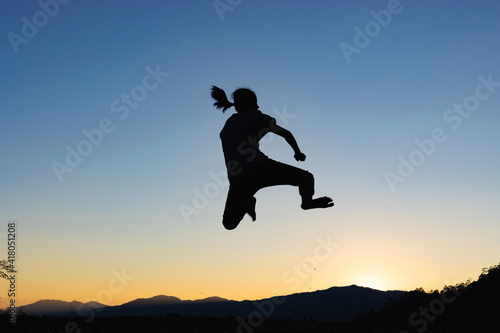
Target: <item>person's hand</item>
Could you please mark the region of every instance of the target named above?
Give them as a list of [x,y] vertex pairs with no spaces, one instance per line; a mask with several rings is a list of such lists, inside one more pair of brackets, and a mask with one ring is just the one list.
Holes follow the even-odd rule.
[[297,161],[305,161],[306,157],[306,155],[301,152],[299,152],[295,154],[294,157],[296,160]]

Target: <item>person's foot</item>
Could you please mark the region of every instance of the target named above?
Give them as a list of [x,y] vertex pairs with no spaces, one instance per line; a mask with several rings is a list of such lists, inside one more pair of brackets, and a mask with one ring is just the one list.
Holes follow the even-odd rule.
[[302,203],[301,208],[305,210],[319,208],[326,208],[334,206],[334,204],[331,198],[327,197],[320,197],[304,203]]
[[253,197],[247,202],[247,214],[249,214],[252,219],[252,221],[255,221],[256,219],[256,213],[255,209],[256,203],[256,199],[257,198]]

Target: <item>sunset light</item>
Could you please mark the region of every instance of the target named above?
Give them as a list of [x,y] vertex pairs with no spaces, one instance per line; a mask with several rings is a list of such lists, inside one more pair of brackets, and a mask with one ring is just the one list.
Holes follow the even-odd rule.
[[[269,332],[283,332],[273,320],[300,321],[303,326],[337,323],[316,332],[343,332],[341,323],[358,317],[360,323],[392,321],[391,331],[382,326],[371,332],[431,332],[449,327],[469,327],[456,318],[471,318],[488,326],[489,300],[474,308],[466,300],[494,293],[493,274],[470,288],[467,298],[465,288],[500,262],[500,41],[500,1],[405,0],[347,1],[310,0],[106,1],[39,0],[35,1],[3,1],[0,22],[2,28],[0,122],[0,305],[0,328],[26,319],[19,332],[41,318],[43,332],[98,332],[108,316],[118,320],[117,329],[170,333],[163,321],[194,317],[191,333],[212,327],[200,318],[220,318],[212,326],[220,332],[257,332],[270,322]],[[403,309],[377,313],[389,299],[402,300]],[[148,322],[134,327],[134,315]],[[377,309],[360,319],[369,308]]]

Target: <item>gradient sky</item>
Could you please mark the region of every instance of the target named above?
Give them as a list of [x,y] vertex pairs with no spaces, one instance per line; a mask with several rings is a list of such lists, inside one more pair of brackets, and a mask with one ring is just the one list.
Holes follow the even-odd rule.
[[[416,1],[233,1],[218,13],[212,1],[72,1],[54,7],[55,1],[45,0],[47,15],[37,1],[11,1],[2,3],[0,55],[0,154],[0,259],[7,256],[5,237],[8,221],[17,221],[17,302],[24,305],[41,299],[94,300],[111,305],[160,294],[196,299],[215,295],[235,300],[252,299],[354,284],[381,289],[435,289],[478,277],[483,267],[499,264],[500,245],[500,154],[500,83],[499,1]],[[257,221],[253,224],[247,216],[235,231],[226,231],[220,222],[228,186],[220,176],[226,171],[218,134],[228,116],[213,108],[208,89],[217,84],[229,94],[238,87],[250,87],[256,92],[262,112],[275,116],[279,124],[292,131],[308,160],[296,163],[291,149],[281,137],[264,137],[261,149],[271,158],[309,170],[315,175],[317,195],[331,195],[336,205],[328,210],[302,211],[297,190],[291,186],[266,189],[257,194]],[[67,148],[87,153],[68,171],[57,177],[53,164],[67,165]],[[94,144],[85,143],[84,130],[94,134]],[[391,187],[387,179],[388,172],[398,180]],[[197,213],[182,217],[187,206]],[[411,169],[401,160],[418,164]]]

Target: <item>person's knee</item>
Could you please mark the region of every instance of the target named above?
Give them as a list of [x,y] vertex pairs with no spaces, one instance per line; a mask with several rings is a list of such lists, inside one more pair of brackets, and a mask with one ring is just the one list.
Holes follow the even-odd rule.
[[226,220],[223,220],[223,226],[224,226],[226,230],[233,230],[237,227],[238,223],[231,222]]
[[314,178],[313,174],[308,171],[304,171],[302,178],[302,182],[305,184],[313,184],[314,182]]
[[229,230],[233,230],[237,227],[241,220],[236,217],[233,216],[231,217],[225,215],[223,216],[223,220],[222,222],[225,229]]

